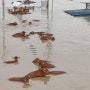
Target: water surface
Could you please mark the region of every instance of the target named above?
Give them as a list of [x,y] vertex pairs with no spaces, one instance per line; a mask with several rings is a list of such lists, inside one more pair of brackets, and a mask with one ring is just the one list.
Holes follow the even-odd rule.
[[[90,88],[90,74],[89,70],[90,66],[90,16],[76,17],[71,16],[65,13],[64,10],[75,9],[84,9],[85,5],[81,3],[80,4],[81,0],[72,0],[74,1],[66,0],[61,1],[59,0],[55,0],[53,4],[53,11],[50,9],[49,13],[47,15],[47,10],[44,8],[36,7],[34,11],[32,11],[32,14],[20,16],[14,16],[10,14],[7,13],[7,9],[9,6],[11,2],[10,0],[7,1],[5,0],[5,18],[6,19],[2,20],[3,16],[2,14],[3,10],[1,9],[0,10],[0,57],[0,85],[2,90],[17,90],[15,89],[22,90],[36,90],[34,89],[41,90],[69,90],[89,90]],[[8,81],[8,78],[16,76],[23,76],[27,74],[27,73],[37,69],[37,67],[31,62],[37,57],[41,59],[45,59],[50,60],[55,66],[56,64],[56,68],[49,70],[62,70],[68,73],[60,75],[54,76],[50,76],[43,78],[30,79],[30,85],[28,86],[24,85],[21,83]],[[31,31],[42,31],[46,32],[51,33],[55,36],[55,41],[42,42],[39,38],[38,35],[32,35],[27,39],[15,38],[11,36],[13,34],[19,32],[24,30],[28,33]],[[3,63],[4,61],[8,60],[12,60],[12,57],[16,56],[16,55],[20,57],[19,62],[18,64],[7,65]],[[15,27],[11,26],[11,27],[6,24],[14,21],[15,21],[19,24]],[[28,22],[33,20],[33,19],[37,19],[41,21],[39,22],[35,22],[33,21],[33,25],[28,25]],[[24,19],[28,20],[27,21],[27,23],[23,24],[20,21]],[[0,2],[0,7],[2,8],[2,2]]]

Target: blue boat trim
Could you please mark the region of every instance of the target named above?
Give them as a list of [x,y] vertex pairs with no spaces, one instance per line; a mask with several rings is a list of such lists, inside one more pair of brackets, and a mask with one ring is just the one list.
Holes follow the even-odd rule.
[[81,16],[90,15],[90,10],[88,9],[81,9],[79,10],[65,10],[65,13],[69,14],[73,16]]

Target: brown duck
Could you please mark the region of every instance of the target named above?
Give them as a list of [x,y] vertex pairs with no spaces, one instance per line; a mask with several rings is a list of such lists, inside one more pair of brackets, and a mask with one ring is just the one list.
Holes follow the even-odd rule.
[[43,63],[49,62],[51,61],[45,60],[40,60],[39,58],[35,58],[32,62],[34,63],[38,63],[42,62]]
[[23,31],[22,32],[16,33],[11,36],[15,37],[25,37],[25,33],[27,32]]
[[6,25],[10,25],[14,26],[19,25],[15,22],[11,22],[13,23],[9,23]]
[[8,61],[3,62],[7,64],[18,63],[18,61],[19,57],[17,56],[13,57],[14,60],[10,61]]
[[38,64],[40,69],[41,68],[54,68],[57,67],[52,64],[45,62],[39,62]]
[[42,68],[40,69],[29,73],[24,77],[30,78],[43,77],[45,77],[47,75],[57,75],[67,73],[63,71],[50,71],[46,68]]
[[57,75],[67,73],[63,71],[50,71],[46,68],[40,68],[41,71],[42,69],[43,73],[44,71],[46,75]]
[[11,77],[13,78],[9,78],[8,80],[16,82],[21,82],[25,84],[29,84],[29,78],[27,77]]
[[37,64],[39,67],[40,68],[54,68],[57,67],[52,64],[50,64],[50,61],[44,60],[40,60],[39,58],[35,58],[37,59],[33,60],[33,63]]
[[67,73],[63,71],[50,71],[46,68],[42,68],[40,69],[29,73],[23,77],[13,77],[8,79],[8,80],[17,82],[21,82],[25,84],[29,84],[29,79],[32,78],[41,77],[45,77],[47,75],[57,75]]

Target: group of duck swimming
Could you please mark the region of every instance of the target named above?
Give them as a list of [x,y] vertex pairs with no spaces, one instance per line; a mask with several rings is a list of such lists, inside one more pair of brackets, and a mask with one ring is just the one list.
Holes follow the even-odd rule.
[[[49,71],[49,68],[55,68],[56,66],[52,64],[51,63],[50,61],[46,60],[42,60],[38,58],[36,58],[31,62],[38,66],[38,69],[34,71],[30,72],[27,74],[21,77],[12,77],[7,80],[18,82],[21,82],[25,84],[29,84],[29,80],[33,78],[41,77],[45,77],[49,75],[57,75],[67,73],[63,71]],[[21,57],[16,56],[12,58],[15,60],[11,61],[9,61],[3,62],[7,64],[18,63],[18,59]]]
[[25,31],[19,32],[12,35],[12,36],[16,38],[20,37],[24,37],[27,38],[31,35],[37,34],[38,36],[39,34],[40,40],[45,41],[50,40],[54,41],[55,39],[55,37],[53,37],[53,34],[51,34],[43,32],[36,32],[32,31],[28,33],[30,34],[26,34],[26,32]]
[[15,15],[18,14],[22,14],[20,15],[27,14],[32,14],[28,11],[31,9],[35,10],[34,9],[34,6],[30,7],[32,6],[29,7],[25,6],[24,7],[20,7],[16,8],[15,7],[12,9],[8,9],[8,13]]
[[[31,62],[39,67],[38,68],[38,69],[34,71],[30,72],[27,74],[21,77],[12,77],[7,80],[18,82],[21,82],[25,84],[29,84],[29,80],[33,78],[41,77],[45,77],[49,75],[57,75],[67,73],[63,71],[50,71],[49,68],[55,68],[56,66],[52,64],[51,63],[50,61],[46,60],[42,60],[38,58],[36,58]],[[48,40],[55,40],[55,37],[52,36],[54,35],[49,33],[43,32],[38,32],[32,31],[27,34],[26,33],[25,31],[21,31],[21,32],[16,33],[12,35],[12,36],[16,38],[20,37],[24,37],[27,38],[31,35],[35,35],[35,34],[39,35],[41,41],[42,40],[43,42],[43,40],[47,41]],[[16,11],[8,10],[9,13],[14,14],[25,14],[29,13],[29,8],[25,7],[26,8],[22,8],[16,9],[19,11]],[[18,63],[18,59],[21,57],[15,56],[14,56],[12,61],[6,61],[3,63],[10,64],[14,64]],[[19,24],[16,22],[11,22],[13,23],[9,23],[6,25],[15,26]],[[27,22],[27,20],[23,20],[20,22],[25,23]],[[39,20],[32,20],[36,22],[41,21]],[[30,25],[32,25],[32,22],[27,23]]]

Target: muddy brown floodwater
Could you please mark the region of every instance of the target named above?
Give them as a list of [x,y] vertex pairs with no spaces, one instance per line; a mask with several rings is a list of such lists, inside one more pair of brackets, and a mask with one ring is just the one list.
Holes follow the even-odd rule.
[[[11,2],[10,0],[5,0],[5,4],[4,11],[6,13],[3,13],[2,0],[0,3],[0,54],[0,88],[3,90],[54,90],[90,90],[90,61],[90,16],[86,16],[74,17],[69,15],[64,12],[64,10],[79,9],[84,9],[85,5],[81,3],[80,4],[81,0],[54,0],[53,5],[53,10],[50,9],[49,13],[45,7],[41,7],[35,6],[35,8],[30,10],[31,14],[19,15],[20,14],[16,15],[9,14],[7,10],[10,6]],[[55,75],[49,75],[45,77],[41,77],[35,78],[30,79],[29,84],[26,85],[22,83],[18,82],[9,81],[8,79],[12,77],[21,77],[25,75],[30,72],[34,71],[38,69],[38,67],[31,62],[38,57],[41,60],[47,60],[49,61],[56,66],[55,68],[51,68],[48,70],[53,71],[63,71],[67,72],[64,74],[53,76]],[[28,35],[31,31],[38,32],[43,32],[51,34],[55,39],[54,41],[50,40],[51,39],[42,41],[39,35],[35,34],[30,34],[27,39],[27,37],[18,37],[18,38],[11,36],[17,33],[21,32],[23,31],[27,32],[24,34]],[[3,62],[8,61],[12,61],[15,56],[21,57],[18,59],[18,63],[8,64],[3,63]],[[7,25],[8,23],[12,23],[13,22],[17,22],[18,25],[14,26]],[[48,37],[44,37],[45,40]],[[2,20],[3,16],[4,14],[4,20],[3,18]]]

